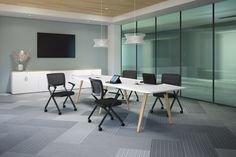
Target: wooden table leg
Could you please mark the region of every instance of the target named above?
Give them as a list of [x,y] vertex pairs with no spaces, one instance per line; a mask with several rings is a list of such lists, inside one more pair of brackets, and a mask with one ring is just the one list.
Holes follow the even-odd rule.
[[144,93],[141,106],[139,115],[139,119],[137,128],[137,132],[140,132],[141,131],[142,121],[145,109],[147,102],[148,94],[146,93]]
[[167,92],[165,95],[164,93],[165,102],[168,116],[168,120],[170,124],[173,124],[173,121],[170,108],[170,103]]
[[126,101],[128,108],[129,111],[130,109],[129,102],[127,92],[128,91],[124,90],[125,101]]
[[76,103],[80,102],[79,101],[81,91],[83,83],[83,79],[82,81],[81,79],[80,84],[77,96]]

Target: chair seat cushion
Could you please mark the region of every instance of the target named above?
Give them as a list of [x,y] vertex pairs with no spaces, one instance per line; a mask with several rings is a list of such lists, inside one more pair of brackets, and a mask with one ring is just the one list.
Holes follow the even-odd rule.
[[[163,93],[154,93],[153,96],[158,97],[164,97],[164,93],[165,95],[164,91]],[[174,94],[172,93],[168,93],[168,97],[171,98],[175,97],[174,96]]]
[[[95,100],[95,102],[98,106],[105,107],[112,105],[113,106],[117,106],[122,104],[122,101],[118,100],[116,100],[113,98],[103,98],[105,99]],[[113,103],[114,101],[114,105]]]
[[68,95],[72,95],[76,94],[72,91],[67,91],[69,92],[63,91],[59,92],[57,92],[53,93],[53,96],[56,97],[63,97]]

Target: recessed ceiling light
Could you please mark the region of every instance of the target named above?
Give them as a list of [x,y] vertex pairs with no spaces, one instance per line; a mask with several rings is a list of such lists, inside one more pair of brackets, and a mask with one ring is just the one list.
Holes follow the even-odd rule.
[[106,7],[105,10],[109,10],[110,9]]

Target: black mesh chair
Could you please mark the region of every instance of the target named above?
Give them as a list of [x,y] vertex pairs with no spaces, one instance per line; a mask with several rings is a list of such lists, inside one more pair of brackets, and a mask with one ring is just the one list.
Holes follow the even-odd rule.
[[[74,83],[68,82],[68,83],[72,85],[71,89],[69,90],[66,89],[65,82],[65,77],[64,73],[50,73],[52,74],[47,74],[48,85],[48,89],[50,93],[50,97],[45,107],[44,111],[47,112],[47,108],[51,99],[53,99],[54,102],[57,108],[59,116],[60,114],[61,116],[61,112],[55,99],[55,97],[66,97],[63,103],[63,108],[67,107],[65,105],[65,104],[68,99],[69,98],[74,108],[74,111],[77,111],[77,109],[71,97],[71,95],[72,95],[76,94],[72,91],[75,85]],[[58,85],[59,86],[61,86],[65,89],[61,90],[57,90]]]
[[[165,73],[167,74],[162,74],[161,83],[171,84],[172,85],[181,86],[181,76],[178,74],[171,74]],[[173,101],[172,101],[170,109],[172,109],[173,106],[176,100],[177,100],[177,101],[179,105],[181,110],[180,109],[180,113],[183,113],[183,109],[178,97],[179,91],[173,91],[172,93],[168,93],[168,97],[171,98],[173,98]],[[150,111],[152,114],[153,112],[153,110],[157,101],[158,100],[159,100],[162,106],[161,108],[163,109],[163,104],[161,99],[159,98],[164,98],[164,94],[166,93],[155,93],[152,95],[156,97],[156,98],[152,107]]]
[[92,88],[92,95],[95,99],[95,106],[88,118],[88,122],[91,123],[91,119],[90,119],[97,107],[99,107],[103,108],[106,112],[102,120],[98,126],[98,130],[101,131],[102,131],[102,127],[101,126],[108,115],[110,115],[112,121],[113,119],[113,115],[120,121],[121,125],[121,126],[125,126],[124,122],[122,120],[119,116],[113,109],[114,106],[117,106],[122,104],[123,103],[119,100],[117,100],[120,94],[117,92],[118,93],[108,92],[115,94],[115,98],[104,98],[104,96],[106,93],[106,91],[104,91],[102,81],[97,79],[94,79],[90,78],[90,80]]
[[[124,70],[123,73],[122,77],[126,78],[137,79],[137,71],[133,70]],[[139,101],[139,99],[138,95],[136,91],[134,91],[134,92],[136,96],[137,100],[136,98],[136,101]],[[131,91],[128,97],[128,101],[129,100],[133,92],[133,91]],[[124,96],[121,90],[120,91],[122,95],[122,100],[124,97]]]
[[143,78],[143,82],[146,84],[152,84],[156,85],[157,83],[156,82],[156,78],[155,74],[149,73],[144,73],[142,74]]

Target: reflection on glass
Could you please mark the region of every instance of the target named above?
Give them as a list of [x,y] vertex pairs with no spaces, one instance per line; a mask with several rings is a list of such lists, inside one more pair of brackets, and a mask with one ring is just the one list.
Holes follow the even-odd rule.
[[236,0],[230,0],[222,2],[215,4],[215,102],[223,104],[231,105],[232,106],[236,106],[236,66],[235,62],[236,54],[236,43],[235,45],[236,37]]
[[137,45],[137,68],[138,74],[137,72],[138,78],[142,79],[142,73],[155,73],[155,18],[151,18],[151,19],[144,20],[142,21],[138,21],[137,26],[138,26],[137,29],[138,32],[145,33],[144,43],[139,45]]
[[156,53],[157,77],[160,82],[160,78],[163,73],[175,73],[179,74],[180,72],[180,13],[171,13],[173,14],[164,15],[157,18],[157,55]]
[[128,33],[132,33],[136,31],[136,23],[131,23],[123,25],[122,26],[122,70],[136,70],[136,45],[134,44],[125,44],[126,38],[125,40],[124,34]]
[[212,50],[212,9],[212,5],[208,5],[206,6],[192,9],[188,10],[182,12],[182,68],[182,85],[188,88],[182,91],[182,95],[187,97],[199,99],[208,101],[212,101],[212,77],[213,73],[212,68],[213,59]]

